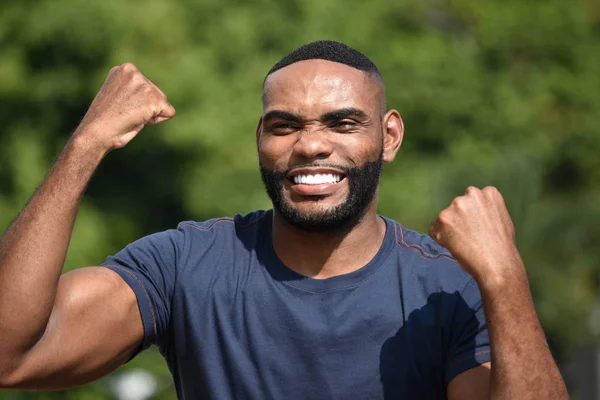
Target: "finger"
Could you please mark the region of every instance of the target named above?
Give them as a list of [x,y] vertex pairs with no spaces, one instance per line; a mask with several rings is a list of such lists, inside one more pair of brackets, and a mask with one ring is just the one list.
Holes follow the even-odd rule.
[[106,85],[113,80],[114,80],[116,74],[119,68],[119,66],[114,66],[116,67],[111,68],[106,76],[103,86]]
[[428,233],[431,238],[436,242],[441,245],[444,245],[441,243],[445,240],[444,239],[439,219],[436,219],[431,225],[429,228]]
[[505,200],[504,199],[501,193],[497,188],[492,186],[488,186],[483,189],[483,193],[494,203],[498,205],[502,208],[506,208]]
[[144,76],[144,77],[149,84],[154,88],[155,88],[158,94],[162,97],[166,99],[167,97],[165,93],[150,79],[148,77]]
[[465,191],[464,195],[474,195],[480,192],[480,191],[481,190],[474,186],[468,186]]
[[133,63],[129,62],[124,62],[126,63],[121,64],[120,68],[124,71],[127,72],[139,72],[139,70]]
[[497,212],[500,219],[508,230],[508,231],[512,238],[516,241],[516,231],[511,217],[504,199],[501,193],[497,188],[492,186],[488,186],[483,189],[488,198],[488,202],[492,205],[493,209]]

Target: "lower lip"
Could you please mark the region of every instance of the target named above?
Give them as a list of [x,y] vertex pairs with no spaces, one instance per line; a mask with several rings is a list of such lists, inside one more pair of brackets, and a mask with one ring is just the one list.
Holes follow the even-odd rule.
[[311,195],[326,195],[330,194],[338,188],[345,180],[345,178],[336,183],[312,184],[296,184],[292,183],[291,187],[291,191],[298,194],[306,196]]

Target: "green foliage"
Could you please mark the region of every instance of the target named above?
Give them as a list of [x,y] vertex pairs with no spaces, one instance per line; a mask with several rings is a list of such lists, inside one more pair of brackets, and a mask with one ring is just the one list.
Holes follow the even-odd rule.
[[[501,189],[516,223],[519,246],[527,265],[536,304],[556,357],[564,361],[571,349],[594,338],[588,327],[588,311],[596,303],[600,271],[600,141],[600,3],[594,0],[501,1],[453,0],[371,0],[299,0],[242,2],[238,0],[125,1],[39,0],[16,2],[0,1],[0,233],[9,225],[37,186],[87,108],[111,66],[131,60],[166,92],[179,114],[170,123],[145,129],[128,148],[111,154],[95,174],[78,218],[65,269],[97,264],[141,235],[173,227],[182,219],[200,220],[270,207],[258,174],[254,131],[261,112],[260,95],[263,76],[278,59],[302,43],[325,38],[342,41],[364,52],[378,64],[387,86],[389,106],[400,110],[406,125],[405,143],[396,162],[385,168],[380,197],[380,212],[424,232],[437,213],[469,185],[496,185]],[[6,392],[1,399],[110,399],[108,379],[71,391],[40,394]],[[174,398],[166,368],[155,351],[146,352],[123,368],[146,368],[158,376],[162,391],[156,398]]]

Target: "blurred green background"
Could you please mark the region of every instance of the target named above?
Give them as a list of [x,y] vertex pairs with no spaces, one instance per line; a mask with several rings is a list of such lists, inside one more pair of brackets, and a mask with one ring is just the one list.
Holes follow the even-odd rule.
[[[518,243],[528,269],[536,305],[554,354],[562,366],[569,365],[578,350],[594,344],[600,336],[600,242],[600,2],[596,0],[370,0],[263,0],[248,2],[235,0],[119,1],[50,0],[0,1],[0,233],[5,230],[38,185],[78,123],[111,67],[129,60],[164,90],[177,110],[177,117],[166,124],[145,129],[127,148],[110,154],[93,178],[80,211],[65,270],[100,263],[128,243],[144,235],[173,227],[183,219],[201,220],[271,207],[258,174],[254,130],[261,111],[260,96],[263,77],[275,62],[301,44],[320,39],[337,39],[365,53],[379,66],[387,86],[389,107],[399,109],[407,128],[403,146],[395,163],[384,168],[379,212],[400,221],[408,227],[424,232],[440,210],[469,185],[495,185],[502,191],[516,225]],[[175,399],[169,374],[157,351],[149,350],[107,378],[78,389],[48,393],[0,392],[0,399],[143,399],[148,397],[115,395],[117,384],[136,372],[148,371],[154,399]],[[569,384],[576,397],[577,385]]]

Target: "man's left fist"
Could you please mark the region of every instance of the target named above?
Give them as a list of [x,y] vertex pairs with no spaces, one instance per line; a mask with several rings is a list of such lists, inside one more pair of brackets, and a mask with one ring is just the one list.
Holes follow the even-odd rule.
[[463,195],[454,199],[449,207],[440,212],[439,216],[430,227],[429,234],[436,242],[448,249],[463,269],[475,278],[478,283],[495,282],[512,277],[516,273],[523,274],[524,268],[515,243],[515,229],[500,192],[494,187],[486,187],[482,190],[470,186]]

